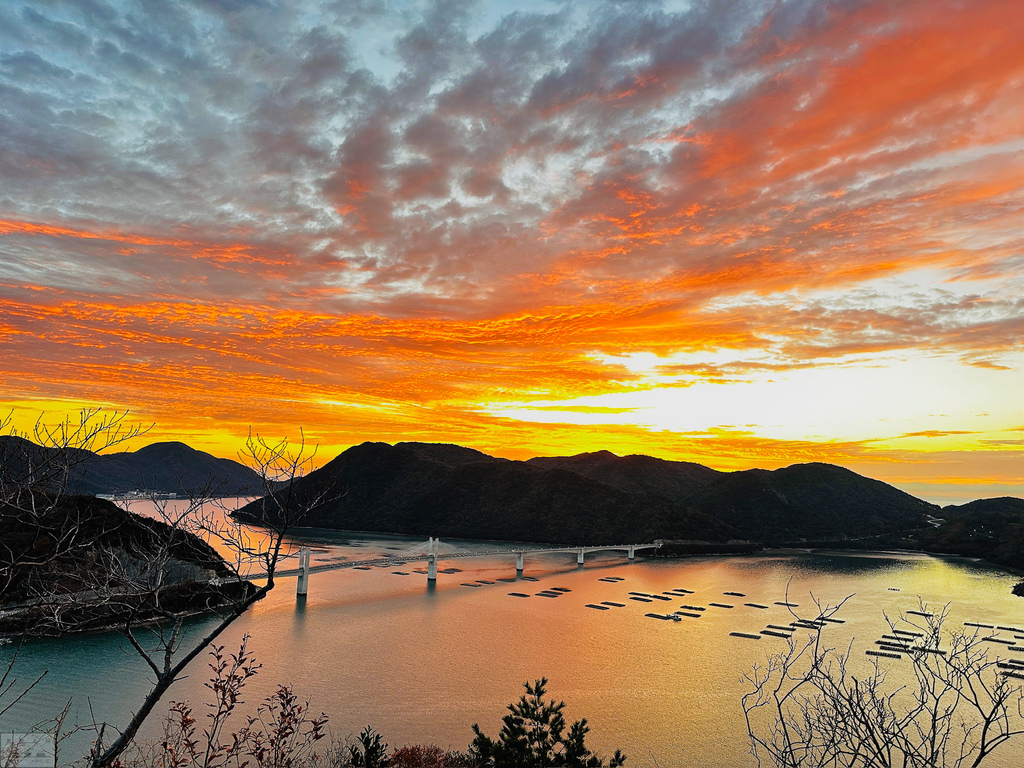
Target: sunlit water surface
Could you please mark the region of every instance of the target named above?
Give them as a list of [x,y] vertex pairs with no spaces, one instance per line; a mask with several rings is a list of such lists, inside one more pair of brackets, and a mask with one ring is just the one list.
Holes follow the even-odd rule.
[[[580,568],[571,553],[527,557],[525,574],[539,581],[498,582],[515,576],[513,557],[500,554],[441,562],[462,572],[440,575],[435,589],[412,566],[314,572],[306,601],[296,601],[294,577],[281,579],[277,590],[227,630],[220,641],[231,650],[246,633],[263,669],[247,688],[245,700],[252,706],[279,683],[290,683],[315,712],[326,711],[334,734],[345,736],[371,723],[392,746],[426,742],[465,750],[475,723],[494,736],[507,704],[521,694],[523,681],[547,676],[551,696],[566,700],[569,721],[585,716],[593,729],[587,742],[604,756],[621,747],[634,765],[734,767],[752,765],[739,700],[747,686],[741,675],[787,641],[766,636],[757,641],[729,636],[732,631],[757,633],[769,623],[786,624],[794,618],[777,601],[798,602],[797,614],[815,616],[810,596],[833,604],[852,594],[840,615],[847,622],[827,629],[828,643],[844,647],[854,637],[857,664],[866,663],[864,653],[887,628],[884,616],[918,608],[918,596],[932,606],[950,605],[950,627],[968,621],[1019,626],[1024,620],[1024,600],[1010,594],[1016,576],[971,561],[904,554],[790,553],[780,555],[627,561],[618,554],[592,554]],[[20,730],[48,716],[70,697],[73,719],[124,723],[146,688],[146,668],[120,635],[105,634],[28,643],[18,661],[19,679],[28,680],[47,669],[47,676],[18,708],[4,717],[3,730]],[[304,531],[291,542],[313,544],[313,563],[339,557],[355,560],[398,554],[419,541],[404,537]],[[200,657],[167,698],[204,702],[207,657]],[[709,607],[698,620],[662,621],[644,616],[649,612],[668,613],[684,604],[707,606],[711,602],[733,604],[731,609]],[[628,599],[631,591],[658,593],[677,587],[695,591],[685,598],[643,603]],[[572,590],[555,599],[535,595],[553,586]],[[501,550],[507,543],[453,542],[464,546]],[[626,604],[603,612],[585,607],[605,600]],[[1016,754],[1006,753],[992,765],[1016,766]],[[212,625],[210,620],[195,620],[189,629],[195,635]],[[65,755],[83,747],[81,741],[67,744]],[[495,582],[472,588],[462,584],[478,580]],[[160,729],[153,723],[145,734],[154,738]],[[598,580],[613,576],[625,579],[615,584]],[[529,592],[530,598],[512,597],[508,592]],[[743,605],[748,602],[766,604],[766,610]],[[900,669],[907,660],[884,662]]]

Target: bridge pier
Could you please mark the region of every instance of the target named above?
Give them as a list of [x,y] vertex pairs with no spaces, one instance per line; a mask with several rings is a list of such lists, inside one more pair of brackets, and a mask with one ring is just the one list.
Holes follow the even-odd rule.
[[516,556],[516,569],[517,575],[522,575],[524,568],[524,556],[522,552],[518,552]]
[[632,563],[635,559],[635,551],[634,546],[630,545],[627,553],[628,561]]
[[308,594],[308,587],[310,567],[310,547],[301,547],[299,551],[299,574],[297,580],[297,590],[296,594],[303,597]]
[[577,549],[577,565],[584,565],[584,549],[581,547]]
[[430,537],[428,544],[428,563],[427,582],[436,582],[437,578],[437,543],[433,537]]

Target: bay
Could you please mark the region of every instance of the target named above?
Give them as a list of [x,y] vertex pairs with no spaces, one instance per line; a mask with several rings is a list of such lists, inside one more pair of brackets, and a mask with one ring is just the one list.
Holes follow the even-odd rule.
[[[271,595],[234,624],[218,641],[233,651],[245,634],[263,668],[245,691],[249,708],[283,682],[330,716],[332,732],[342,737],[373,725],[392,746],[423,742],[465,750],[474,722],[494,736],[509,702],[520,697],[524,681],[547,677],[550,697],[566,701],[569,721],[586,716],[592,730],[587,742],[606,757],[617,747],[628,753],[631,766],[753,766],[740,707],[745,674],[786,642],[766,635],[757,641],[729,636],[817,615],[814,600],[832,605],[848,597],[839,616],[846,621],[824,630],[828,644],[845,647],[853,639],[855,665],[868,664],[864,651],[889,629],[885,619],[927,604],[934,610],[949,604],[948,627],[963,628],[963,621],[1020,626],[1024,619],[1024,601],[1009,592],[1017,578],[1003,570],[967,560],[906,553],[789,552],[740,557],[709,557],[674,560],[649,558],[630,563],[618,552],[590,554],[579,568],[574,553],[527,555],[525,575],[538,581],[517,578],[508,542],[449,542],[489,554],[440,562],[460,571],[440,574],[433,588],[412,564],[362,570],[348,568],[312,574],[306,600],[295,597],[295,577],[284,577]],[[110,633],[27,643],[16,666],[23,681],[47,670],[45,679],[1,724],[5,731],[24,729],[49,716],[70,697],[74,720],[124,723],[146,688],[146,670],[122,636]],[[304,544],[314,547],[313,565],[397,555],[423,542],[408,537],[301,530],[289,542],[289,552]],[[167,700],[206,701],[207,658],[199,657]],[[670,613],[686,604],[705,608],[700,617],[662,622],[645,614]],[[630,592],[661,593],[682,588],[694,593],[646,603],[632,600]],[[65,745],[65,758],[85,748],[82,734]],[[209,618],[190,621],[190,632],[197,633],[211,625]],[[605,611],[586,607],[604,601],[624,604]],[[1013,765],[1010,753],[995,756],[994,766]],[[567,590],[555,599],[536,594],[555,587]],[[892,660],[894,680],[909,665]],[[155,739],[160,733],[154,720],[143,735]]]

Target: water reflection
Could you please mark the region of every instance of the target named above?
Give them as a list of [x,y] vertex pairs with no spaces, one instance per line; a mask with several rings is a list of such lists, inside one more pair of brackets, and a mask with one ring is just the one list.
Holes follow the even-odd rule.
[[[791,620],[787,607],[774,604],[788,595],[797,613],[814,612],[810,596],[833,602],[854,594],[842,613],[848,623],[828,628],[829,643],[843,645],[856,636],[859,650],[855,664],[867,663],[862,651],[886,628],[883,614],[916,608],[918,594],[931,603],[951,603],[951,621],[1021,622],[1024,603],[1010,594],[1013,575],[967,561],[894,554],[794,553],[784,556],[638,560],[633,566],[617,555],[590,555],[581,569],[572,554],[527,557],[525,578],[516,578],[514,558],[502,555],[442,562],[459,572],[440,573],[436,587],[410,567],[328,570],[311,575],[308,598],[296,599],[294,578],[281,578],[280,587],[227,631],[220,642],[231,649],[246,632],[264,670],[253,681],[245,700],[256,703],[279,683],[291,683],[316,711],[327,711],[335,731],[344,735],[372,723],[392,745],[425,742],[465,749],[474,721],[493,733],[524,681],[548,676],[550,695],[566,701],[569,718],[587,717],[593,730],[587,741],[606,755],[619,746],[630,755],[630,765],[687,765],[729,768],[751,765],[740,710],[741,674],[785,641],[768,637],[756,642],[728,636],[734,630],[756,633],[768,623]],[[13,729],[52,713],[59,702],[73,695],[78,718],[87,717],[90,704],[99,718],[122,723],[145,687],[146,671],[120,636],[109,634],[30,643],[21,662],[23,679],[44,668],[52,671],[11,723]],[[325,550],[317,556],[355,560],[395,553],[420,542],[413,538],[298,531],[288,546],[311,545]],[[199,658],[168,698],[204,701],[205,659]],[[651,620],[645,613],[676,610],[683,603],[707,608],[700,617],[677,622]],[[683,587],[694,594],[646,603],[631,600],[629,592],[661,593]],[[212,625],[210,620],[194,620],[188,627],[193,636]],[[603,612],[585,606],[605,601],[623,604]],[[553,599],[536,595],[555,587],[570,590]],[[496,541],[485,546],[496,551],[510,546]],[[712,601],[734,606],[713,610]]]

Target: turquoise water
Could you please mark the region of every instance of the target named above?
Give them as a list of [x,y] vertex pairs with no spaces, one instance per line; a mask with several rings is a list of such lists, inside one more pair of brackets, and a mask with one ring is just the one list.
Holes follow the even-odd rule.
[[[426,742],[465,750],[475,721],[489,734],[497,733],[506,705],[522,693],[522,682],[546,676],[551,696],[566,700],[569,720],[587,717],[593,730],[587,742],[605,755],[621,747],[633,766],[751,766],[739,702],[745,688],[741,675],[786,641],[766,636],[757,642],[728,635],[732,630],[756,633],[770,623],[788,623],[793,618],[780,601],[798,602],[797,614],[815,616],[811,596],[832,604],[850,596],[840,615],[847,622],[827,629],[828,643],[844,646],[853,638],[855,665],[867,662],[863,653],[887,628],[884,616],[918,608],[919,597],[932,606],[950,605],[950,627],[967,621],[1022,626],[1024,601],[1009,592],[1017,577],[971,561],[904,554],[792,553],[764,556],[627,561],[618,554],[589,555],[580,569],[571,553],[527,557],[525,574],[539,581],[500,582],[515,575],[513,557],[497,554],[440,563],[463,570],[439,576],[435,589],[410,566],[313,573],[307,600],[296,601],[294,578],[284,578],[271,596],[236,622],[221,639],[230,650],[246,632],[263,668],[246,691],[250,707],[280,683],[289,683],[316,710],[328,713],[334,733],[343,736],[371,723],[392,746]],[[146,687],[146,670],[125,641],[116,633],[28,643],[17,663],[21,680],[47,670],[47,677],[2,724],[3,730],[19,730],[45,718],[70,697],[74,720],[123,723]],[[316,560],[342,556],[354,560],[399,552],[419,541],[386,536],[323,537],[308,531]],[[167,699],[203,702],[207,659],[200,656]],[[701,618],[672,622],[647,618],[647,612],[668,613],[683,604],[707,606],[713,601],[735,605],[730,609],[708,607]],[[693,590],[692,596],[647,604],[628,599],[630,591],[658,593],[677,587]],[[535,595],[552,586],[572,590],[555,599]],[[606,600],[626,605],[601,612],[585,605]],[[195,620],[190,628],[195,634],[209,626],[209,620]],[[81,738],[66,745],[65,754],[84,747]],[[479,580],[495,582],[472,588],[461,585]],[[770,606],[766,610],[745,606],[746,601]],[[507,595],[513,591],[529,593],[526,599]],[[159,735],[155,723],[145,733]],[[599,579],[622,577],[616,584]]]

